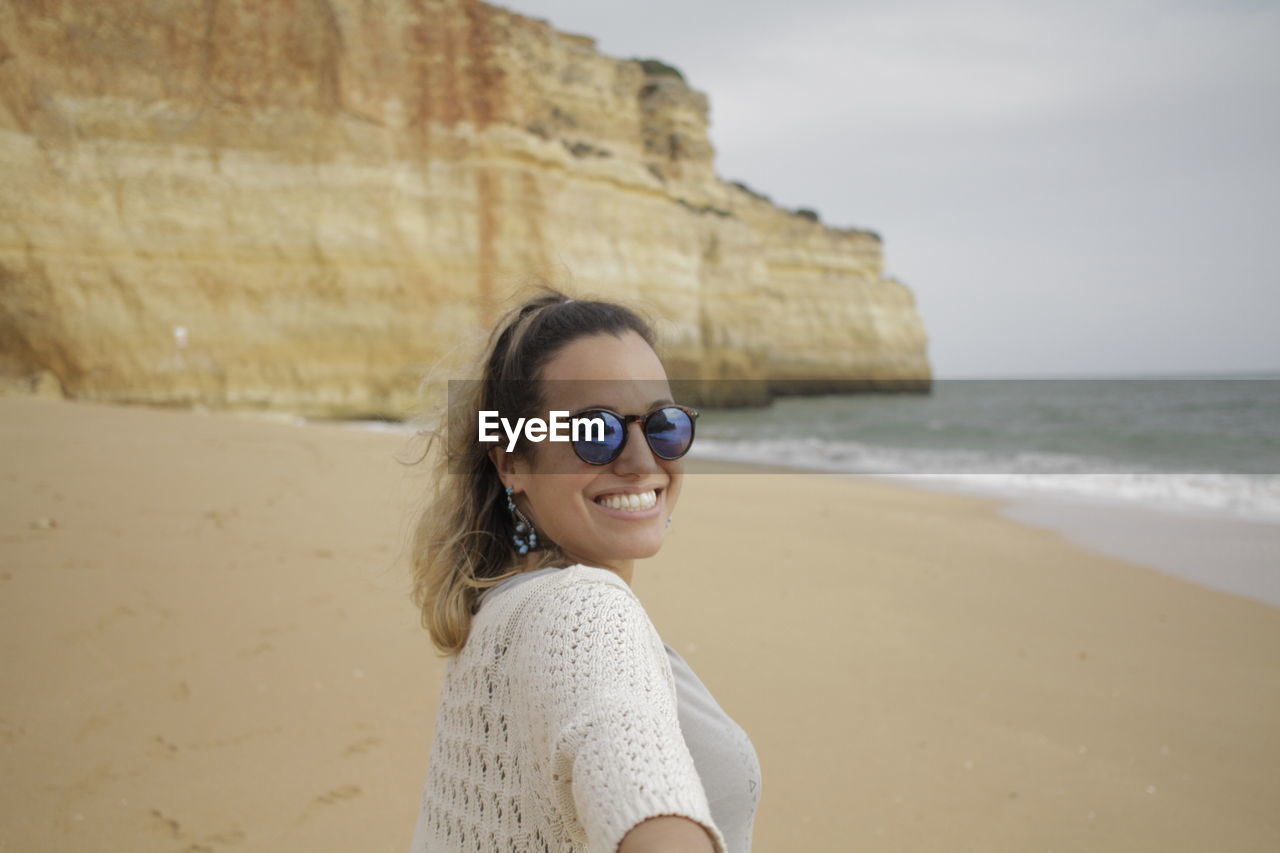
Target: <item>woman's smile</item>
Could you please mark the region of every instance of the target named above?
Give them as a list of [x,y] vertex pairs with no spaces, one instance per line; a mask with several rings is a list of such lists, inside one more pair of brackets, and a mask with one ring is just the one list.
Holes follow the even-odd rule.
[[634,520],[648,519],[659,515],[662,488],[649,488],[647,489],[625,489],[613,491],[595,497],[592,503],[609,516]]

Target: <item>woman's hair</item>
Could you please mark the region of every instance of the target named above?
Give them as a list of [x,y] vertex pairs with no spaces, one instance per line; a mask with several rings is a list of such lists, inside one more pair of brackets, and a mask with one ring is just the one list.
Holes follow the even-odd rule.
[[[478,380],[449,383],[449,398],[436,425],[422,433],[430,436],[426,456],[438,442],[443,450],[430,461],[431,497],[416,526],[410,560],[413,579],[411,598],[421,611],[421,620],[437,648],[447,655],[457,654],[465,644],[481,592],[522,570],[524,559],[513,547],[514,528],[503,485],[488,454],[490,446],[477,441],[479,411],[493,411],[515,423],[515,418],[541,416],[544,404],[539,372],[562,348],[578,338],[605,333],[620,336],[632,330],[656,349],[656,337],[650,324],[636,310],[614,302],[571,299],[559,291],[543,286],[539,294],[507,312],[492,330],[478,363]],[[574,562],[553,542],[540,532],[535,568],[564,567]]]

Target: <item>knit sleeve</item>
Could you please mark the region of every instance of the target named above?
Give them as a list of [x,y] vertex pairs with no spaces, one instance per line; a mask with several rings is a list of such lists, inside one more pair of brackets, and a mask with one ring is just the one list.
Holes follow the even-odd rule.
[[611,584],[591,581],[557,585],[530,603],[529,630],[520,633],[516,688],[529,699],[531,734],[545,788],[551,791],[551,803],[571,834],[583,833],[592,853],[614,853],[630,828],[651,817],[674,814],[695,820],[711,833],[716,853],[726,853],[725,841],[712,819],[706,795],[678,723],[674,680],[660,638],[640,603],[629,590]]

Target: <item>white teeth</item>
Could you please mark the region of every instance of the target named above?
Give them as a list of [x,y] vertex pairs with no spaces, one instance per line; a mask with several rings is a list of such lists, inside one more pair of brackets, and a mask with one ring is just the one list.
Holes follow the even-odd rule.
[[609,508],[627,511],[644,511],[652,508],[657,502],[656,489],[645,492],[634,494],[618,494],[597,498],[596,502]]

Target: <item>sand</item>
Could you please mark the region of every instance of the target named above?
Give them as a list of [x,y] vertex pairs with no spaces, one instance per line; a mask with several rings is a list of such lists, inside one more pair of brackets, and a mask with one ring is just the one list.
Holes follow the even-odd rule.
[[1184,511],[1174,512],[1077,499],[1038,496],[1017,498],[1001,509],[1006,517],[1060,531],[1066,538],[1099,552],[1147,565],[1207,586],[1280,607],[1280,524],[1200,512]]
[[[665,640],[676,647],[755,743],[764,773],[755,851],[1275,851],[1280,844],[1280,609],[1087,550],[1056,533],[1003,517],[999,500],[923,491],[872,480],[799,473],[722,473],[725,467],[693,463],[666,548],[636,568],[635,588]],[[406,545],[424,485],[400,435],[246,417],[3,397],[0,402],[0,643],[0,744],[5,766],[0,851],[406,851],[416,817],[443,667],[408,601]]]

